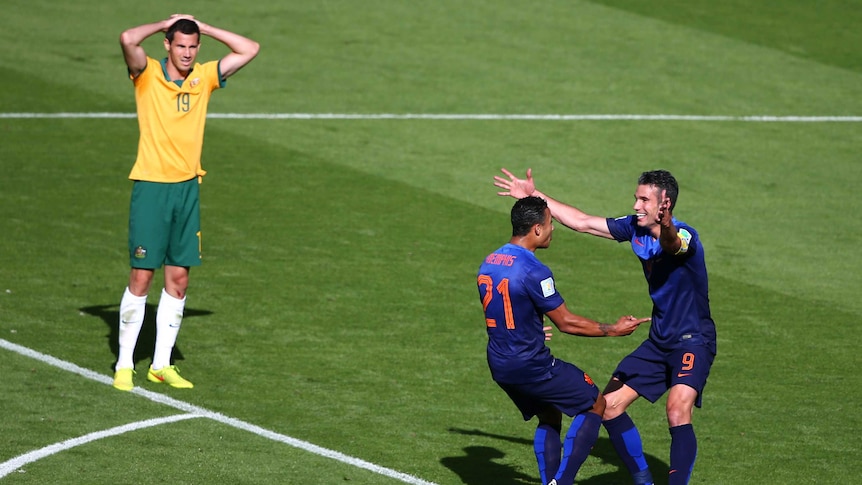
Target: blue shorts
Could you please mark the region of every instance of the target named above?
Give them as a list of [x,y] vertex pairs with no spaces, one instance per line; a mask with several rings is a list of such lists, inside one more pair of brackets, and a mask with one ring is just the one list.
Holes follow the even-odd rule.
[[646,340],[636,349],[619,363],[613,375],[649,401],[654,403],[671,387],[677,384],[685,384],[696,390],[698,395],[695,405],[701,407],[702,394],[715,356],[714,346],[704,345],[696,345],[663,351],[650,340]]
[[525,421],[544,411],[548,406],[552,406],[570,417],[580,414],[592,408],[599,394],[598,388],[587,374],[574,365],[556,358],[551,369],[551,378],[537,382],[522,384],[515,384],[497,383],[508,395],[521,412]]

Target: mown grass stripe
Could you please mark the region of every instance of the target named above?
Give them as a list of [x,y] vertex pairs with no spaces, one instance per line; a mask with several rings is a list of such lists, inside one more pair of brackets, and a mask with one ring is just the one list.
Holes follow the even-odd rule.
[[[862,122],[862,116],[787,116],[753,115],[749,116],[711,115],[637,114],[411,114],[305,113],[209,113],[207,118],[218,119],[262,119],[269,120],[292,119],[349,120],[481,120],[546,121],[647,121],[738,122],[781,123],[827,123],[840,122],[851,123]],[[97,112],[87,113],[66,112],[68,113],[0,113],[0,119],[115,119],[136,118],[136,113]]]

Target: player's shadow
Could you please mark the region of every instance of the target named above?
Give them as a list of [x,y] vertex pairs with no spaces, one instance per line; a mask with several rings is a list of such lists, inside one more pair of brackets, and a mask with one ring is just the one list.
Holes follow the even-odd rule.
[[[439,462],[457,474],[465,485],[508,485],[541,484],[537,468],[533,475],[526,475],[509,466],[493,461],[506,456],[503,452],[493,447],[481,446],[471,446],[463,449],[466,455],[454,457],[444,457]],[[617,470],[586,479],[577,479],[577,483],[583,485],[606,485],[631,483],[631,476],[617,455],[609,438],[599,437],[590,455],[608,464],[616,465]],[[450,432],[464,435],[481,436],[524,445],[527,453],[533,454],[533,441],[530,439],[487,433],[480,430],[472,430],[449,428]],[[645,455],[657,485],[667,483],[666,475],[668,464],[653,456]]]
[[[114,361],[110,363],[110,369],[112,373],[119,354],[119,345],[118,341],[119,331],[119,309],[117,304],[110,305],[97,305],[80,308],[79,311],[101,318],[110,330],[106,336],[108,345],[114,357]],[[156,335],[156,329],[155,318],[157,307],[148,303],[145,312],[145,318],[138,338],[133,357],[136,368],[138,363],[146,361],[146,366],[151,361],[155,345]],[[183,313],[183,320],[192,317],[211,315],[212,311],[186,308]],[[184,359],[183,353],[177,344],[172,351],[171,364]]]
[[495,448],[487,446],[470,446],[463,448],[465,456],[445,457],[440,460],[441,464],[450,469],[459,476],[463,484],[472,485],[498,485],[521,484],[539,484],[540,480],[535,476],[523,474],[510,465],[499,463],[495,461],[506,456],[503,452]]

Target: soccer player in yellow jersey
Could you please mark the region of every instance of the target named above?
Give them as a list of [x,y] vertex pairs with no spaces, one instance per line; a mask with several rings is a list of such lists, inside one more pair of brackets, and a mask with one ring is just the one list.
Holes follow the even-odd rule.
[[[130,77],[134,85],[140,135],[136,161],[128,178],[134,181],[130,206],[129,230],[130,278],[120,304],[119,351],[113,383],[115,388],[127,391],[133,389],[134,361],[133,354],[144,319],[147,297],[155,271],[164,265],[164,288],[161,293],[156,318],[156,343],[152,362],[147,377],[151,382],[162,382],[178,388],[192,388],[193,384],[179,375],[178,369],[171,362],[171,355],[181,324],[191,266],[200,266],[199,182],[204,173],[200,162],[208,102],[213,91],[224,86],[227,79],[255,58],[259,50],[258,43],[245,37],[204,23],[189,15],[175,14],[168,19],[131,28],[121,33],[120,42]],[[217,61],[196,63],[202,34],[226,45],[232,51]],[[160,61],[148,56],[141,45],[144,40],[160,32],[165,32],[164,46],[168,56]]]

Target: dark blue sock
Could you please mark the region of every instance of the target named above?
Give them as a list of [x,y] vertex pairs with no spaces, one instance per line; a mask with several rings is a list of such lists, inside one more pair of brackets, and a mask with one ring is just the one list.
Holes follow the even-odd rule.
[[588,456],[597,439],[601,423],[601,416],[591,412],[587,412],[576,416],[567,432],[563,446],[563,456],[559,470],[555,477],[559,485],[566,485],[573,484],[576,475],[581,466]]
[[642,441],[638,431],[628,414],[624,413],[617,417],[603,422],[613,446],[635,480],[635,484],[642,484],[653,483],[643,451]]
[[534,450],[537,460],[541,479],[543,484],[547,484],[556,474],[560,466],[562,445],[560,439],[561,429],[547,424],[539,424],[536,430],[534,438]]
[[671,437],[669,485],[683,485],[688,484],[693,468],[697,453],[697,440],[691,424],[678,426],[669,428]]

